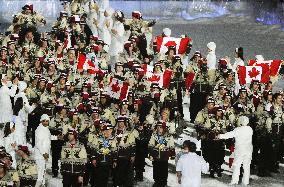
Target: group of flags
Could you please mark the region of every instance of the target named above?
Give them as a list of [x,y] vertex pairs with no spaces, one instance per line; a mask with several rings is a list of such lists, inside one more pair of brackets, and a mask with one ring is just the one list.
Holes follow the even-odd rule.
[[[281,66],[282,60],[271,60],[265,61],[249,60],[247,66],[238,66],[238,72],[239,84],[243,85],[251,83],[253,80],[257,80],[262,83],[268,83],[271,76],[277,76],[279,72]],[[187,49],[188,45],[191,41],[191,38],[187,37],[183,37],[179,38],[158,36],[155,38],[157,45],[157,52],[162,53],[166,53],[169,46],[174,46],[176,49],[176,55],[181,55],[185,53]],[[147,80],[152,83],[156,83],[162,88],[168,88],[173,71],[167,68],[164,72],[158,74],[153,72],[154,67],[146,64],[140,68],[140,73],[146,76]],[[128,94],[129,88],[129,84],[126,82],[112,77],[108,85],[105,89],[110,96],[114,98],[122,100],[126,98]],[[105,73],[97,67],[91,60],[87,58],[84,54],[80,53],[78,57],[78,62],[77,69],[81,69],[85,70],[90,74],[99,74],[103,75]],[[195,73],[190,72],[185,74],[185,85],[186,89],[190,89],[191,86],[195,77]],[[66,37],[65,45],[67,48],[70,47],[70,36]]]

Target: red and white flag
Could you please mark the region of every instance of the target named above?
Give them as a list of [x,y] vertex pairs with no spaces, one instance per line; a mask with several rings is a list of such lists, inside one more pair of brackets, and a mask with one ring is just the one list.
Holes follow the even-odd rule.
[[280,60],[273,60],[263,61],[249,60],[248,63],[249,66],[261,66],[263,64],[267,64],[269,67],[271,77],[272,76],[277,76],[279,72],[281,65],[282,61]]
[[108,95],[113,98],[121,100],[123,100],[127,98],[129,90],[129,84],[127,82],[111,77],[110,79],[110,83],[106,86],[105,90],[107,94]]
[[266,64],[261,65],[263,66],[239,66],[238,74],[239,76],[239,81],[240,85],[242,85],[250,83],[254,80],[257,80],[262,83],[266,83],[269,82],[269,74],[270,76],[269,66]]
[[186,52],[188,45],[191,41],[191,38],[187,37],[182,38],[166,37],[158,36],[156,37],[157,47],[157,52],[159,53],[163,53],[163,54],[167,52],[169,46],[175,46],[176,48],[176,53],[179,54],[184,54]]
[[167,69],[163,72],[165,73],[155,74],[152,72],[147,72],[146,74],[147,80],[153,83],[158,83],[159,85],[159,87],[168,88],[170,83],[171,77],[173,71],[169,69]]
[[87,70],[89,74],[95,74],[100,72],[99,68],[95,66],[91,60],[87,58],[84,54],[80,53],[78,57],[78,62],[77,69],[86,70]]

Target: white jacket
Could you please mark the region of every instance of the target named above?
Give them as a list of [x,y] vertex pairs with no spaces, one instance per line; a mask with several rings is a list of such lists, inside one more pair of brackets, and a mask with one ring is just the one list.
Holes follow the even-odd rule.
[[123,52],[124,46],[124,27],[123,23],[122,23],[118,21],[114,21],[114,23],[112,29],[116,30],[117,32],[117,34],[115,34],[111,33],[111,42],[109,50],[110,56],[117,56],[118,54]]
[[209,70],[215,70],[216,68],[216,58],[215,51],[210,51],[207,56],[206,58],[207,60],[207,65]]
[[26,122],[25,123],[26,118],[25,114],[22,109],[21,111],[20,109],[18,116],[13,115],[11,119],[11,120],[15,125],[15,140],[18,146],[19,145],[25,145],[26,143],[26,133],[27,129]]
[[[99,21],[98,30],[99,38],[101,38],[107,45],[104,46],[104,48],[108,53],[109,46],[111,43],[111,31],[113,23],[113,21],[111,17],[112,11],[111,13],[111,9],[108,9],[110,10],[106,10],[111,14],[107,17],[104,16],[104,12],[100,11],[99,16]],[[109,27],[106,26],[106,23],[109,23]]]
[[47,153],[48,154],[50,155],[51,145],[51,134],[49,129],[47,125],[47,127],[45,127],[40,123],[35,132],[35,155],[36,159],[44,159],[43,154]]
[[180,187],[200,187],[201,185],[201,173],[207,173],[209,169],[209,164],[200,156],[195,153],[193,153],[189,152],[189,153],[182,155],[178,161],[176,168],[176,171],[180,171],[182,174],[181,183]]
[[252,144],[252,139],[253,131],[251,127],[249,126],[242,126],[238,127],[232,131],[228,132],[224,134],[220,134],[220,139],[224,139],[235,138],[235,157],[242,156],[252,156],[253,147]]
[[0,123],[5,123],[10,122],[11,118],[13,113],[11,100],[10,97],[14,97],[16,93],[17,87],[18,86],[14,85],[9,89],[7,85],[3,85],[0,89]]

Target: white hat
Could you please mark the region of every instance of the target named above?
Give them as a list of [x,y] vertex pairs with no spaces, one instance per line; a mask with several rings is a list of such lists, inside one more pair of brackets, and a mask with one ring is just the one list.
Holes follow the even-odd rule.
[[249,118],[245,116],[240,116],[239,119],[239,125],[246,126],[248,123],[249,125]]
[[255,57],[257,61],[264,61],[264,57],[261,55],[256,55]]
[[27,83],[24,81],[20,81],[18,84],[19,92],[20,92],[24,91],[27,87]]
[[47,114],[43,114],[40,119],[40,121],[42,121],[46,120],[50,121],[50,119],[48,115]]
[[211,42],[207,44],[207,46],[210,50],[215,51],[216,48],[216,44],[213,42]]
[[164,35],[168,37],[172,36],[171,35],[171,29],[167,28],[164,28],[163,31]]

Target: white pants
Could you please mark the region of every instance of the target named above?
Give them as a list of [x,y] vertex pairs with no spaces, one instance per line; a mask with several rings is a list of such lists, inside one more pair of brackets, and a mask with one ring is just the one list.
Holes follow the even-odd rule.
[[44,158],[40,153],[38,149],[35,149],[35,158],[37,166],[38,173],[37,184],[36,182],[36,187],[43,185],[45,185],[46,175],[46,169],[49,168],[51,167],[49,167],[51,164],[51,159],[53,158],[49,157],[50,158],[46,161]]
[[251,154],[247,154],[242,155],[236,155],[234,159],[233,166],[233,173],[232,177],[231,184],[238,184],[239,180],[240,170],[241,165],[243,165],[243,169],[244,171],[243,175],[242,182],[244,185],[248,185],[249,183],[250,171],[251,157],[252,159]]

